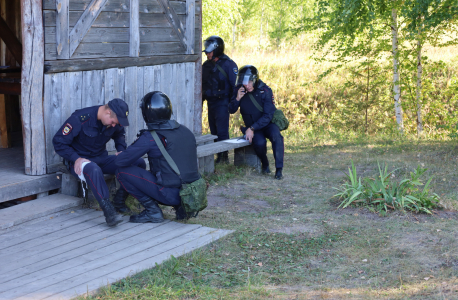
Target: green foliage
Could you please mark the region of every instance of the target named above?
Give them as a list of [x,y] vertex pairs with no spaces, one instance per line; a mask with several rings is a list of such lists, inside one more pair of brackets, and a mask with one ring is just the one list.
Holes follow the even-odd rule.
[[202,2],[202,36],[205,40],[208,36],[214,35],[218,35],[227,41],[232,33],[232,26],[235,20],[240,19],[239,8],[239,1],[237,0],[217,1],[219,0],[206,0]]
[[388,165],[383,168],[378,164],[379,173],[377,178],[364,178],[362,183],[362,178],[357,176],[357,172],[352,160],[352,167],[347,175],[349,181],[336,188],[340,192],[333,196],[338,197],[341,201],[339,208],[345,208],[352,204],[365,205],[378,212],[384,214],[390,209],[395,210],[421,212],[431,214],[433,209],[439,207],[439,196],[434,193],[430,194],[429,186],[433,177],[430,177],[422,189],[420,188],[423,184],[420,179],[428,169],[418,166],[414,172],[410,172],[410,178],[406,178],[398,182],[394,180],[395,176],[395,170],[388,172]]

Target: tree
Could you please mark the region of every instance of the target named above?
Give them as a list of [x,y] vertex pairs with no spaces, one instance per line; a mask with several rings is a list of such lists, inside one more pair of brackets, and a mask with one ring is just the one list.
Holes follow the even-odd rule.
[[231,29],[235,21],[240,18],[239,7],[239,0],[216,1],[218,0],[206,0],[202,2],[202,29],[203,39],[211,35],[217,35],[221,36],[225,40],[230,40],[231,34]]

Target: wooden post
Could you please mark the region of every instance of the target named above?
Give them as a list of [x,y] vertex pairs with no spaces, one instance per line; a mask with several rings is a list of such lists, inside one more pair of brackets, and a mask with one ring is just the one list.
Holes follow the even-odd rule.
[[139,57],[140,49],[140,41],[139,18],[139,0],[130,0],[130,33],[129,52],[129,56],[132,57]]
[[252,146],[251,145],[245,147],[234,149],[234,165],[236,166],[243,165],[247,165],[253,167],[260,173],[261,171],[261,162],[259,158],[256,154]]
[[69,0],[56,0],[56,9],[57,13],[56,20],[56,36],[57,58],[60,59],[70,59],[69,44]]
[[25,173],[29,175],[42,175],[46,173],[45,146],[43,111],[43,82],[44,60],[44,34],[42,14],[42,0],[21,0],[23,51],[23,56],[21,86],[21,106],[23,130],[23,140],[25,163]]
[[1,94],[0,95],[0,148],[6,148],[10,147],[10,141],[9,136],[7,131],[6,112],[5,99],[5,95]]
[[187,48],[186,53],[189,54],[194,54],[195,52],[194,48],[195,44],[195,0],[186,0],[186,32],[185,34],[187,42]]
[[[200,37],[196,45],[197,49],[195,49],[195,52],[199,53],[199,58],[195,63],[195,73],[194,80],[195,84],[194,93],[194,99],[195,103],[194,110],[194,117],[195,115],[193,130],[194,134],[202,134],[202,56],[201,52],[202,46],[202,41]],[[201,17],[200,22],[196,27],[195,31],[195,35],[202,37],[202,28]],[[199,1],[195,3],[195,7],[196,11],[202,12],[202,3],[203,2]]]

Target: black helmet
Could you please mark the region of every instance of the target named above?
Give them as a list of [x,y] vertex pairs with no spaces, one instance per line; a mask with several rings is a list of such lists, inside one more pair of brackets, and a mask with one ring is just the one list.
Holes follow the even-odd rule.
[[155,91],[146,94],[142,99],[140,107],[142,111],[143,118],[146,123],[161,123],[167,121],[171,119],[172,111],[172,105],[169,97],[165,94],[159,91]]
[[236,86],[249,84],[247,83],[250,81],[254,82],[253,83],[253,87],[256,89],[259,78],[258,72],[257,68],[252,65],[246,65],[242,67],[241,67],[238,72],[236,82]]
[[218,36],[209,36],[204,42],[204,47],[205,49],[201,52],[209,53],[213,51],[213,57],[218,57],[224,54],[224,49],[225,47],[224,42],[222,38]]

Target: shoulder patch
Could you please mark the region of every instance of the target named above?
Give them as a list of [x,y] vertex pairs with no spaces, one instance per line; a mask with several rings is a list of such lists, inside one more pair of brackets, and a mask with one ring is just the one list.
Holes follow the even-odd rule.
[[233,68],[233,71],[236,76],[238,73],[238,69],[237,68]]
[[63,129],[62,132],[63,135],[67,135],[72,131],[72,127],[70,123],[66,123],[66,124]]
[[261,89],[260,93],[264,93],[263,89],[262,91]]
[[83,114],[79,116],[79,120],[82,122],[86,121],[90,118],[90,114]]

